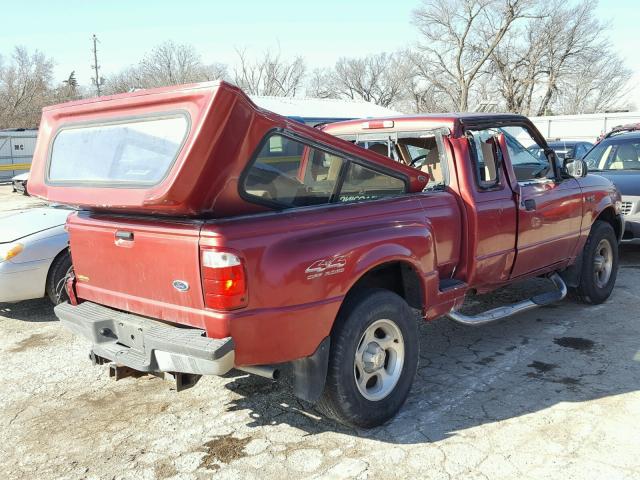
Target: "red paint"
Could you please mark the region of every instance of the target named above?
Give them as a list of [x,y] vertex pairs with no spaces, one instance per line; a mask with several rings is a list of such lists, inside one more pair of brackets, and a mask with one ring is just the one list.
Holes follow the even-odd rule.
[[[612,185],[599,177],[553,181],[524,188],[518,185],[505,147],[500,186],[488,192],[477,188],[465,128],[479,122],[527,121],[521,117],[493,115],[450,115],[397,117],[389,131],[415,131],[440,127],[450,130],[444,141],[450,180],[445,192],[423,192],[425,174],[332,136],[363,130],[362,120],[329,125],[322,132],[259,109],[236,88],[223,83],[159,89],[54,107],[45,110],[29,185],[30,192],[54,201],[82,205],[92,211],[69,216],[68,227],[76,278],[76,297],[169,322],[204,328],[210,337],[234,337],[237,365],[279,363],[310,355],[329,333],[344,298],[356,282],[371,269],[389,262],[402,262],[419,274],[427,319],[437,318],[462,302],[469,288],[487,292],[519,277],[536,275],[564,267],[575,260],[596,217],[616,200]],[[57,129],[70,122],[112,118],[178,109],[189,111],[192,125],[185,148],[163,183],[148,189],[89,188],[48,186],[43,179],[49,145]],[[394,170],[408,179],[411,192],[401,197],[351,204],[331,204],[275,212],[239,197],[238,178],[266,133],[279,127],[354,158]],[[242,267],[216,273],[203,268],[202,251],[210,250],[236,254]],[[465,282],[457,289],[440,292],[439,280],[453,277]],[[534,213],[523,211],[521,199],[535,199],[539,207]],[[217,303],[206,296],[227,294],[239,303]],[[133,232],[132,240],[117,239],[116,232]],[[180,292],[172,285],[177,279],[189,288]],[[587,192],[593,201],[584,201]]]

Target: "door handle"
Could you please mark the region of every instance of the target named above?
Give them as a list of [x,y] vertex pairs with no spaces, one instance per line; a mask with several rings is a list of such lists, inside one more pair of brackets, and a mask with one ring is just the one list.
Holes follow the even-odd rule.
[[117,231],[115,234],[116,240],[132,241],[134,240],[134,236],[133,232],[125,231]]
[[530,211],[532,211],[536,209],[536,203],[534,199],[525,199],[523,202],[523,204],[525,208],[525,210]]

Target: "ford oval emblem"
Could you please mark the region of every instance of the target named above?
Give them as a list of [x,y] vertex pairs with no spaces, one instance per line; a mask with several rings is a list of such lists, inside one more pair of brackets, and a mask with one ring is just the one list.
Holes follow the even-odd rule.
[[189,290],[189,285],[187,282],[180,280],[174,280],[172,284],[174,288],[180,292],[185,292]]

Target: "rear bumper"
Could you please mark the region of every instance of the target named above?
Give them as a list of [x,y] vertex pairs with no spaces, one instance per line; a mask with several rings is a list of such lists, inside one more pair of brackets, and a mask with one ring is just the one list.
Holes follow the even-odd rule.
[[181,328],[144,317],[123,312],[89,302],[84,302],[76,306],[64,303],[57,306],[54,311],[62,324],[76,334],[89,340],[92,344],[93,352],[98,356],[141,372],[158,373],[163,372],[205,375],[223,375],[233,368],[235,359],[234,341],[231,337],[216,339],[206,337],[203,330],[192,328]]

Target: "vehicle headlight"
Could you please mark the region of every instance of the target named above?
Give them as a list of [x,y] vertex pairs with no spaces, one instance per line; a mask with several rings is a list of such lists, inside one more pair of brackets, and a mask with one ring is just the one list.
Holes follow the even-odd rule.
[[0,244],[0,262],[7,261],[15,257],[21,253],[24,249],[24,245],[20,243],[9,243],[7,244]]

